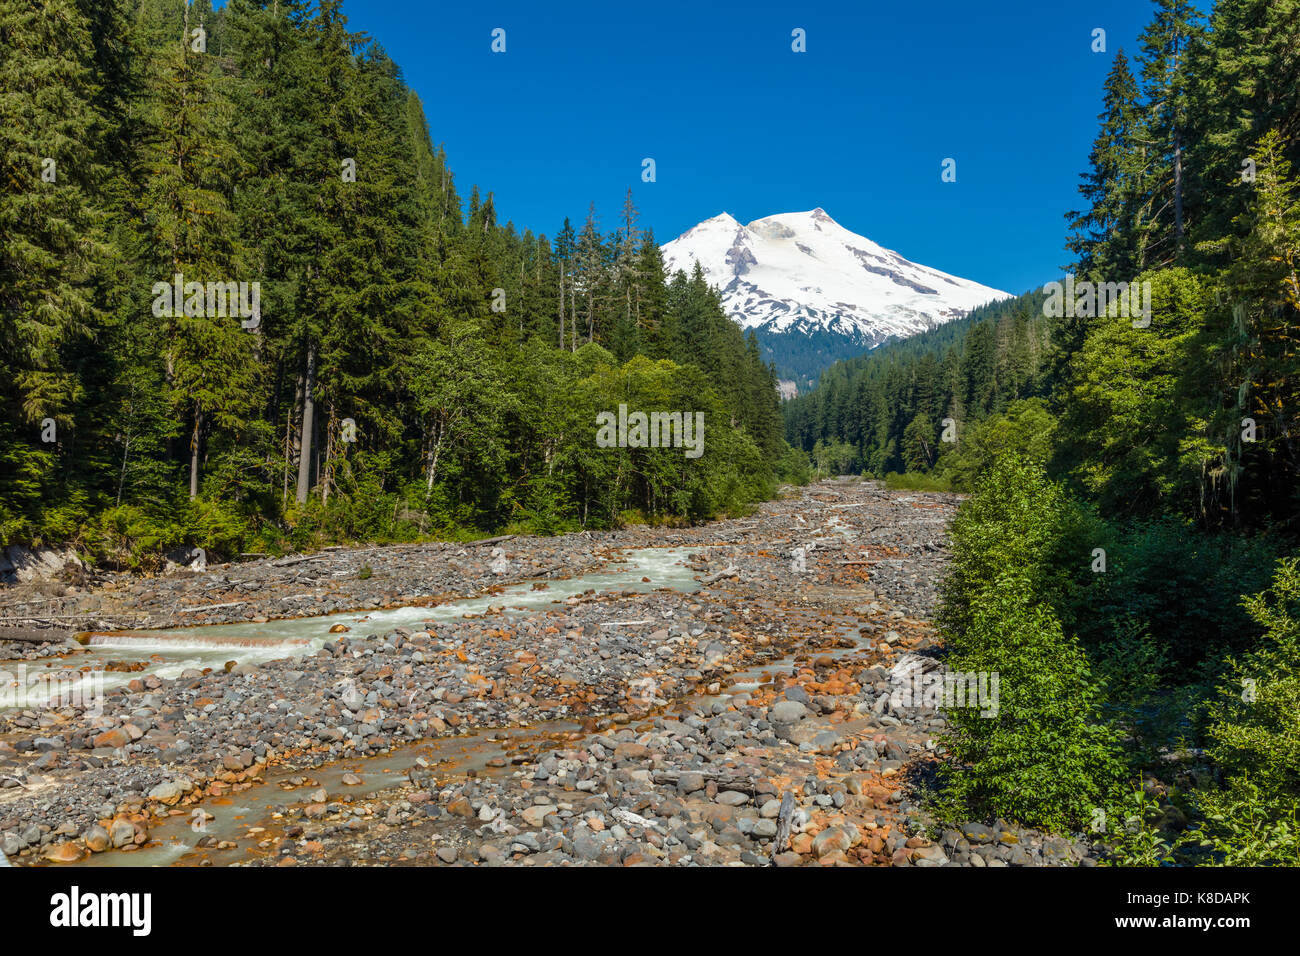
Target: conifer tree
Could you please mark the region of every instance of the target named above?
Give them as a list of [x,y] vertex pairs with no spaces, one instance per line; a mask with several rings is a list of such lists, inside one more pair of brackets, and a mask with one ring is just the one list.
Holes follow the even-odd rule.
[[1253,148],[1258,165],[1253,189],[1243,184],[1237,188],[1253,193],[1246,209],[1234,223],[1234,232],[1245,234],[1241,240],[1227,239],[1222,242],[1231,248],[1232,264],[1224,273],[1226,330],[1221,345],[1226,399],[1219,426],[1224,442],[1229,475],[1239,476],[1249,464],[1248,477],[1259,485],[1253,490],[1256,507],[1268,508],[1289,499],[1290,507],[1300,511],[1300,184],[1293,178],[1291,165],[1285,157],[1282,136],[1272,129]]
[[1104,87],[1101,127],[1090,154],[1090,171],[1081,175],[1080,193],[1088,203],[1086,211],[1067,213],[1072,233],[1066,245],[1077,257],[1075,268],[1079,276],[1095,278],[1113,275],[1126,275],[1136,269],[1138,261],[1137,239],[1133,217],[1133,204],[1140,201],[1145,179],[1138,152],[1139,120],[1138,88],[1124,52],[1121,48],[1116,54]]
[[260,281],[246,275],[229,200],[234,159],[230,143],[231,108],[211,73],[206,53],[197,50],[187,17],[182,17],[180,30],[170,37],[158,34],[158,47],[151,52],[143,157],[146,175],[140,204],[145,211],[144,242],[150,284],[171,284],[182,275],[184,302],[158,305],[156,293],[140,289],[140,321],[160,323],[166,336],[166,379],[173,406],[189,418],[189,497],[198,496],[205,445],[212,428],[240,429],[257,389],[250,355],[260,315],[244,328],[240,315],[231,315],[230,301],[223,302],[225,315],[210,315],[206,285]]
[[64,350],[73,339],[90,333],[96,321],[90,284],[101,255],[93,193],[103,170],[95,153],[102,130],[94,65],[95,46],[87,20],[72,0],[54,0],[42,5],[14,2],[0,3],[0,44],[7,52],[0,64],[0,247],[0,362],[12,372],[5,384],[7,409],[15,409],[21,421],[34,423],[48,416],[67,424],[79,384],[64,363]]
[[1154,0],[1157,13],[1142,34],[1140,64],[1145,96],[1144,115],[1140,138],[1145,163],[1143,177],[1150,194],[1146,207],[1148,214],[1140,226],[1138,267],[1173,264],[1179,260],[1184,244],[1185,151],[1187,146],[1188,80],[1189,50],[1199,36],[1198,14],[1188,0]]
[[1210,15],[1205,40],[1192,46],[1188,95],[1189,151],[1194,160],[1188,165],[1189,187],[1196,216],[1191,225],[1196,239],[1214,241],[1228,234],[1248,203],[1247,192],[1225,188],[1229,182],[1241,181],[1254,146],[1270,128],[1278,131],[1286,160],[1300,169],[1300,83],[1296,83],[1295,50],[1300,47],[1300,0],[1217,0]]

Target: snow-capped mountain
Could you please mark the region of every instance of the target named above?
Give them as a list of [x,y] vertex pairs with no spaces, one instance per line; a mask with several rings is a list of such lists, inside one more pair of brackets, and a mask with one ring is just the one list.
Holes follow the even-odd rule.
[[708,281],[722,291],[724,308],[744,329],[755,329],[767,354],[784,377],[796,378],[803,389],[824,368],[837,359],[858,354],[889,339],[912,336],[964,315],[977,305],[1009,297],[1007,293],[915,263],[837,224],[821,207],[810,211],[778,214],[743,225],[725,212],[701,223],[662,247],[666,267],[690,272],[698,260]]

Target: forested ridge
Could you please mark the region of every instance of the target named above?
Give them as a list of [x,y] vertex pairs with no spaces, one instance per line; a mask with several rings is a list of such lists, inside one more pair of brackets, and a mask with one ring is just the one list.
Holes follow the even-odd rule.
[[823,373],[815,390],[785,403],[787,436],[791,443],[808,451],[824,474],[865,473],[879,477],[894,472],[945,473],[955,465],[954,453],[969,446],[969,442],[942,442],[945,417],[956,423],[950,437],[964,433],[964,426],[1004,412],[1014,403],[1045,396],[1050,383],[1047,371],[1051,357],[1048,321],[1042,316],[1042,293],[1030,293],[1016,299],[980,306],[964,318],[914,337],[888,343],[863,356],[834,365]]
[[[70,542],[91,558],[117,564],[151,563],[166,547],[195,544],[221,554],[312,546],[327,541],[611,526],[629,514],[656,519],[700,519],[770,496],[785,446],[773,371],[724,313],[700,274],[667,276],[653,235],[641,227],[630,188],[613,222],[602,225],[594,206],[547,238],[502,222],[492,194],[474,187],[464,202],[422,104],[376,41],[350,31],[339,0],[232,0],[215,13],[206,0],[5,0],[0,3],[0,373],[0,543]],[[675,448],[597,448],[595,415],[619,405],[706,413],[705,455],[694,461]],[[210,283],[258,284],[257,315],[211,314]],[[156,306],[155,282],[181,286],[180,309]]]
[[1136,51],[1117,51],[1101,94],[1099,130],[1080,184],[1081,209],[1066,214],[1075,283],[1150,285],[1150,322],[1083,296],[1068,310],[1048,308],[1047,288],[987,307],[967,322],[827,370],[815,391],[786,404],[787,437],[826,473],[862,472],[905,484],[973,491],[952,526],[954,560],[945,585],[941,624],[951,667],[1002,674],[1002,713],[992,720],[958,709],[936,792],[959,820],[978,813],[1092,833],[1113,843],[1117,861],[1136,863],[1300,864],[1300,414],[1300,8],[1296,0],[1221,0],[1205,12],[1185,0],[1158,0]]

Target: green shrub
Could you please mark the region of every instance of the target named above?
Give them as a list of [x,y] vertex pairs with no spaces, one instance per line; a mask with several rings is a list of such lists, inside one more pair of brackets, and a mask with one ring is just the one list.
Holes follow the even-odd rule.
[[1189,843],[1196,839],[1205,852],[1202,865],[1235,866],[1300,866],[1300,803],[1294,799],[1279,800],[1268,795],[1249,778],[1239,777],[1226,789],[1199,794],[1199,808],[1205,820],[1187,836]]
[[950,482],[945,478],[940,476],[918,472],[909,472],[901,474],[894,472],[889,472],[884,477],[884,482],[888,488],[899,490],[908,490],[946,492],[952,490]]
[[810,481],[813,475],[813,466],[807,453],[801,449],[797,449],[787,445],[774,466],[774,478],[781,483],[800,485],[805,485]]
[[1230,664],[1231,679],[1220,690],[1219,698],[1210,708],[1211,719],[1209,751],[1229,781],[1250,777],[1252,787],[1267,799],[1300,800],[1300,558],[1287,558],[1278,562],[1271,588],[1241,601],[1249,618],[1264,631],[1259,647]]
[[1063,610],[1063,621],[1074,628],[1090,649],[1115,641],[1129,619],[1141,621],[1166,658],[1170,677],[1192,678],[1202,663],[1222,660],[1225,653],[1247,647],[1257,639],[1260,631],[1243,610],[1239,595],[1266,587],[1276,545],[1265,538],[1242,538],[1236,535],[1204,533],[1176,519],[1163,519],[1100,531],[1098,546],[1107,549],[1107,571],[1093,576]]
[[837,476],[855,473],[859,460],[858,450],[854,445],[841,441],[826,441],[818,440],[815,444],[811,455],[816,471],[816,476],[820,478]]
[[951,758],[943,776],[951,796],[975,814],[1005,816],[1032,825],[1056,829],[1084,827],[1098,808],[1110,805],[1124,776],[1117,733],[1100,718],[1101,691],[1076,640],[1064,632],[1052,604],[1040,595],[1059,588],[1052,563],[1076,516],[1059,487],[1047,480],[1040,465],[1014,458],[996,465],[984,479],[976,496],[964,504],[953,523],[953,562],[944,589],[939,620],[953,671],[998,674],[999,698],[995,714],[983,717],[979,708],[957,708],[948,712],[953,731],[945,738]]
[[1009,567],[1024,569],[1036,600],[1046,602],[1063,624],[1071,619],[1063,610],[1088,606],[1097,577],[1090,570],[1092,548],[1103,546],[1109,532],[1094,514],[1065,495],[1061,488],[1048,480],[1041,465],[1013,457],[998,463],[982,480],[976,494],[962,505],[952,523],[951,540],[953,559],[942,587],[943,599],[941,615],[952,632],[961,633],[965,627],[965,619],[980,596],[993,589],[999,576]]
[[1158,800],[1144,792],[1141,788],[1135,788],[1107,812],[1105,832],[1109,852],[1105,861],[1106,865],[1132,867],[1153,867],[1173,864],[1182,839],[1168,837],[1158,824],[1162,814]]
[[113,566],[132,567],[160,565],[163,551],[183,543],[184,528],[181,523],[148,512],[134,505],[121,505],[103,511],[88,524],[85,532],[90,550],[97,560]]
[[1131,617],[1119,625],[1112,640],[1089,655],[1094,675],[1105,690],[1102,711],[1108,722],[1129,735],[1129,749],[1137,763],[1150,763],[1193,730],[1191,716],[1196,712],[1198,699],[1203,693],[1205,685],[1185,684],[1169,687],[1162,678],[1169,668],[1168,655],[1142,622]]
[[1044,462],[1050,457],[1057,422],[1041,399],[1027,399],[1012,402],[1004,413],[970,424],[959,434],[956,445],[942,456],[936,469],[942,473],[953,488],[969,491],[976,487],[980,478],[990,470],[996,462],[1012,456],[1018,456],[1028,461]]
[[983,596],[948,663],[955,671],[997,673],[999,690],[996,714],[984,717],[976,707],[953,709],[948,714],[953,729],[945,741],[956,767],[947,778],[952,794],[976,814],[1005,816],[1032,825],[1055,829],[1083,827],[1098,807],[1108,806],[1124,774],[1116,732],[1101,722],[1098,713],[1100,692],[1076,643],[1065,636],[1049,608],[1033,603],[1027,580],[1009,574],[998,581],[999,589]]

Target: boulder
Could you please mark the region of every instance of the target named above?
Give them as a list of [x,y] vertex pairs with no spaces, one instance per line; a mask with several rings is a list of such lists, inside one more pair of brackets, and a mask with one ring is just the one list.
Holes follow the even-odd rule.
[[171,573],[183,569],[199,572],[207,571],[207,555],[203,549],[191,546],[183,546],[172,549],[164,554],[166,572]]
[[7,548],[5,552],[10,570],[4,573],[10,574],[19,583],[56,579],[68,563],[78,568],[84,567],[72,550],[61,550],[51,547],[28,548],[20,545],[14,545]]

